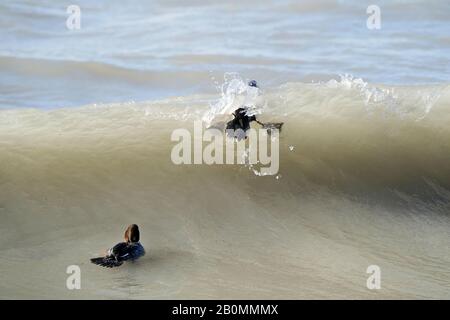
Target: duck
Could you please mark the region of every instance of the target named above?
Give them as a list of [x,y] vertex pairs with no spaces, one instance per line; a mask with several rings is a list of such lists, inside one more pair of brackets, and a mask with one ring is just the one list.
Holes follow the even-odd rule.
[[124,241],[117,244],[108,250],[105,256],[90,259],[91,263],[104,267],[109,268],[118,267],[122,265],[125,261],[134,261],[145,255],[144,247],[140,243],[140,233],[138,225],[134,224],[130,224],[127,228],[124,235]]

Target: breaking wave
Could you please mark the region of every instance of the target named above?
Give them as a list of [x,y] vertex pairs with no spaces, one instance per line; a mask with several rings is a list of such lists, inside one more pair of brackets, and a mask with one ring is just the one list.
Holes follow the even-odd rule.
[[[80,264],[89,280],[83,298],[103,296],[116,297],[130,296],[130,283],[137,283],[133,297],[245,298],[304,297],[371,297],[372,293],[364,289],[365,269],[371,263],[381,264],[387,274],[382,297],[434,297],[447,297],[448,265],[448,212],[450,208],[450,86],[387,86],[370,84],[347,75],[335,80],[312,83],[290,83],[262,90],[251,88],[237,74],[227,74],[224,84],[218,86],[219,95],[198,95],[138,103],[103,104],[56,110],[18,109],[0,111],[0,200],[2,247],[12,259],[0,260],[2,273],[26,272],[27,261],[38,255],[42,262],[30,278],[33,283],[48,283],[47,297],[66,296],[68,291],[60,288],[47,270],[58,270],[69,264]],[[171,132],[178,128],[192,129],[193,121],[203,119],[206,126],[226,121],[231,111],[243,104],[248,105],[261,121],[285,122],[280,137],[280,169],[276,176],[256,176],[249,167],[238,165],[174,165],[169,157],[174,142],[170,141]],[[138,274],[103,274],[83,263],[121,234],[122,225],[137,222],[143,231],[143,242],[150,252]],[[43,292],[27,291],[9,277],[2,280],[1,296],[34,297]],[[11,252],[10,243],[17,249]]]

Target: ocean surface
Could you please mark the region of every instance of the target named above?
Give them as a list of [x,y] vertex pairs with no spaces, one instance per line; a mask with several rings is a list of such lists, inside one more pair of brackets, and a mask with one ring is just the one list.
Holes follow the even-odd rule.
[[[155,299],[175,298],[294,299],[338,298],[351,299],[450,299],[450,1],[376,1],[381,11],[381,29],[368,30],[366,9],[374,1],[296,1],[292,0],[224,1],[169,0],[153,1],[12,1],[0,2],[0,298]],[[195,120],[215,127],[230,118],[230,112],[244,104],[253,106],[261,122],[285,122],[280,137],[280,169],[276,176],[260,176],[248,165],[175,165],[171,160],[171,133],[180,127],[192,131]],[[88,262],[121,240],[125,227],[133,222],[139,225],[146,257],[109,271]],[[66,289],[66,268],[73,264],[81,267],[81,290]],[[69,30],[67,6],[76,4],[81,8],[81,29]],[[366,285],[370,264],[381,268],[381,289],[369,290]],[[260,89],[246,86],[250,79],[257,79]]]
[[[373,83],[410,85],[448,83],[450,79],[450,34],[450,1],[377,1],[381,11],[381,30],[369,30],[365,24],[369,16],[366,11],[372,1],[344,1],[328,0],[308,1],[282,0],[216,1],[179,1],[175,0],[143,1],[139,0],[77,1],[3,1],[0,5],[0,108],[28,107],[44,109],[77,106],[86,104],[140,101],[202,93],[214,93],[225,72],[238,72],[245,78],[257,78],[264,87],[276,86],[289,82],[306,82],[328,80],[342,74],[349,74]],[[76,3],[81,9],[80,29],[71,30],[66,27],[67,7]]]

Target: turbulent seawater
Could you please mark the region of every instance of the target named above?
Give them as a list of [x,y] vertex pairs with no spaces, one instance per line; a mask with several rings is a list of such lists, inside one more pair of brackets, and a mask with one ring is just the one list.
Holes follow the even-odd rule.
[[[2,254],[0,261],[2,297],[193,298],[449,298],[450,172],[449,87],[400,87],[390,90],[361,88],[361,82],[344,79],[320,84],[291,83],[265,92],[266,101],[262,121],[285,121],[280,140],[280,170],[277,176],[259,177],[244,165],[174,165],[170,160],[172,131],[177,128],[192,129],[193,121],[202,119],[209,109],[210,96],[195,96],[149,103],[117,104],[47,111],[17,109],[2,112],[0,121],[1,155],[0,187]],[[119,240],[126,225],[131,222],[140,224],[143,241],[148,253],[141,261],[115,270],[105,270],[89,264],[88,260]],[[82,267],[82,290],[74,292],[65,288],[65,268],[73,263]],[[383,274],[382,290],[373,293],[366,288],[366,267],[373,264],[380,265]]]
[[[301,3],[294,1],[252,1],[242,4],[165,1],[80,1],[83,28],[72,32],[65,28],[66,4],[54,1],[11,1],[0,6],[0,298],[194,298],[346,298],[450,298],[450,165],[449,4],[444,1],[381,2],[383,29],[371,32],[365,26],[367,4],[360,2],[320,1]],[[180,127],[193,131],[194,120],[203,120],[207,126],[219,123],[241,104],[253,105],[261,122],[285,122],[280,137],[280,169],[276,176],[259,176],[247,165],[175,165],[171,160],[171,133]],[[146,257],[109,271],[88,262],[119,241],[129,223],[139,224]],[[81,267],[81,290],[66,289],[66,269],[70,264]],[[368,265],[381,267],[381,290],[367,290]],[[260,91],[246,86],[246,79],[259,79]]]

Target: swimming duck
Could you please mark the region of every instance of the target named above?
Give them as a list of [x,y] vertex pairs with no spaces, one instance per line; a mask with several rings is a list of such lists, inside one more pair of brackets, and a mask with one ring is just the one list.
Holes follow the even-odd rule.
[[133,261],[139,258],[145,254],[145,250],[139,241],[140,239],[140,235],[139,228],[136,224],[132,224],[126,229],[124,237],[125,242],[120,242],[110,249],[107,252],[106,256],[91,259],[92,263],[108,268],[117,267],[123,264],[123,262],[129,260]]

